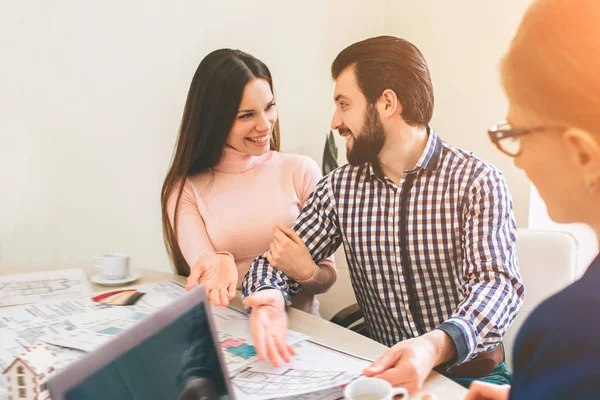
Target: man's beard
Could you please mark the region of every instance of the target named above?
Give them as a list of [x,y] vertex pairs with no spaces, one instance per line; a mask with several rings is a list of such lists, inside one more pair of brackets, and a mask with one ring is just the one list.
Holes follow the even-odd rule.
[[347,158],[350,165],[360,165],[368,162],[373,163],[377,162],[377,157],[383,147],[385,140],[385,136],[382,123],[374,105],[368,104],[366,110],[365,121],[358,135],[353,136],[354,142],[352,148],[347,151]]

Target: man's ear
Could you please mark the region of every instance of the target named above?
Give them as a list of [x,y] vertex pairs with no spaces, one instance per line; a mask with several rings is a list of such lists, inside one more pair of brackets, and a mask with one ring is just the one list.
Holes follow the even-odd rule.
[[397,114],[401,114],[402,110],[402,106],[398,100],[396,94],[393,90],[388,89],[384,90],[377,103],[380,114],[383,119],[389,118]]
[[600,190],[600,135],[576,128],[570,128],[565,131],[563,138],[564,138],[566,150],[572,162],[577,169],[581,171],[586,187],[590,190]]

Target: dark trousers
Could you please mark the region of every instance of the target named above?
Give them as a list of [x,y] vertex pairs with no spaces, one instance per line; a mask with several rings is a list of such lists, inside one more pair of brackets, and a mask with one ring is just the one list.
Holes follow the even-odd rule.
[[468,388],[473,381],[477,380],[500,385],[507,384],[511,384],[512,377],[512,373],[508,370],[505,360],[504,362],[499,363],[491,373],[487,375],[479,377],[451,378],[450,379],[466,388]]

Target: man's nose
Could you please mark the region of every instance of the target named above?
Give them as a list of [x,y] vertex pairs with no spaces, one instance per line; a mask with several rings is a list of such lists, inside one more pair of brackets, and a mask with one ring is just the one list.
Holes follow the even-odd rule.
[[338,130],[343,124],[342,120],[339,115],[337,111],[333,115],[331,123],[331,128],[334,130]]

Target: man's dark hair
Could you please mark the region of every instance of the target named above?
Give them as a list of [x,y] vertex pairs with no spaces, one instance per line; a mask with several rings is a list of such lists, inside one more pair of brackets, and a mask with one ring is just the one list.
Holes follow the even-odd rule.
[[331,70],[334,81],[348,67],[354,67],[358,84],[369,104],[374,104],[386,89],[393,90],[402,106],[402,117],[409,125],[426,127],[432,118],[434,102],[433,90],[429,72],[425,59],[419,49],[406,40],[391,36],[379,36],[355,43],[344,49],[336,58],[332,64]]

